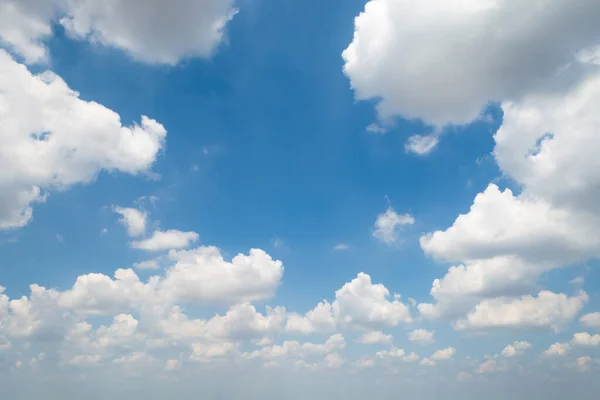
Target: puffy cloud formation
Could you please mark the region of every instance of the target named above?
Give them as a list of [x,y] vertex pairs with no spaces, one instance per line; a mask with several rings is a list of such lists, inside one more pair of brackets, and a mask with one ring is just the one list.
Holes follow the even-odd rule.
[[292,313],[288,315],[286,327],[286,331],[291,333],[310,334],[317,332],[321,333],[330,331],[334,329],[336,323],[333,314],[332,306],[325,300],[318,304],[314,309],[307,312],[305,316],[301,316],[296,313]]
[[[522,295],[530,291],[541,275],[552,269],[583,262],[600,254],[598,204],[600,182],[598,172],[600,165],[592,149],[600,146],[596,128],[599,123],[597,109],[600,105],[600,75],[590,63],[588,67],[592,72],[562,92],[547,92],[526,96],[517,101],[502,103],[504,117],[502,125],[495,135],[494,157],[505,176],[513,180],[521,189],[519,194],[491,183],[485,191],[477,195],[468,213],[459,216],[449,229],[432,232],[421,237],[421,246],[426,253],[437,259],[460,264],[451,267],[443,278],[434,280],[431,293],[436,301],[432,304],[420,304],[419,309],[425,317],[454,319],[463,315],[479,302],[484,306],[490,305],[490,300]],[[559,313],[563,315],[562,321],[566,322],[576,317],[581,308],[578,301]],[[522,323],[529,326],[537,325],[523,318]],[[544,302],[549,302],[552,296],[546,293]]]
[[600,334],[596,334],[592,335],[588,333],[584,332],[585,333],[575,333],[572,340],[572,344],[576,345],[585,346],[600,346]]
[[596,21],[600,18],[600,6],[596,0],[584,0],[575,8],[569,0],[559,0],[551,2],[523,2],[519,0],[454,0],[441,2],[437,0],[370,0],[355,21],[354,39],[343,53],[344,69],[358,100],[379,99],[377,109],[382,120],[398,114],[408,119],[419,118],[434,125],[465,124],[476,119],[488,103],[507,100],[518,101],[532,93],[546,91],[560,91],[577,81],[586,72],[578,62],[578,53],[596,45],[600,29]]
[[412,225],[415,221],[413,217],[408,214],[400,215],[395,212],[392,208],[388,208],[388,210],[378,216],[375,225],[375,229],[373,232],[373,236],[386,244],[390,245],[394,243],[398,240],[398,232],[401,227],[405,225]]
[[177,293],[183,300],[204,302],[231,303],[267,299],[273,296],[282,279],[284,267],[281,261],[274,260],[264,251],[260,249],[251,249],[248,255],[239,254],[233,258],[231,262],[225,261],[216,247],[200,247],[192,250],[173,251],[169,254],[169,258],[176,263],[168,269],[161,284],[168,292]]
[[400,296],[395,294],[391,300],[389,291],[383,284],[372,284],[370,275],[360,272],[357,277],[335,292],[335,300],[331,304],[325,300],[304,316],[294,313],[289,316],[286,331],[295,333],[308,334],[316,332],[326,332],[335,326],[363,330],[375,330],[387,327],[393,327],[403,323],[411,323],[412,319],[409,307],[400,301]]
[[358,343],[367,344],[375,344],[388,345],[392,344],[393,340],[392,335],[386,334],[380,331],[371,331],[363,334],[357,340]]
[[585,315],[581,317],[580,322],[585,326],[589,327],[600,328],[600,312],[593,312],[595,313],[590,313]]
[[452,347],[450,347],[445,349],[439,350],[438,350],[429,358],[435,361],[440,361],[449,360],[453,358],[456,353],[456,349]]
[[382,284],[373,284],[369,275],[361,272],[355,279],[345,285],[340,289],[336,291],[336,300],[333,302],[332,307],[337,320],[340,324],[345,325],[367,328],[372,327],[389,327],[396,326],[401,323],[410,323],[412,320],[409,307],[399,300],[399,295],[394,295],[393,301],[388,300],[390,293],[388,289]]
[[147,213],[137,209],[133,208],[126,208],[115,206],[114,211],[122,216],[120,221],[127,229],[129,236],[134,237],[141,236],[145,234],[146,229],[147,217]]
[[570,345],[567,343],[561,343],[557,342],[557,343],[552,344],[549,348],[544,351],[543,355],[548,356],[565,356],[571,349]]
[[9,45],[11,49],[22,56],[30,63],[47,60],[48,52],[42,41],[52,35],[51,23],[57,22],[63,25],[69,35],[123,50],[140,61],[155,63],[174,64],[186,57],[208,57],[222,40],[225,26],[236,12],[232,0],[210,0],[206,1],[178,0],[167,3],[157,0],[139,2],[124,0],[112,0],[105,2],[90,0],[5,0],[0,3],[0,40]]
[[531,348],[531,344],[527,342],[523,341],[517,341],[512,344],[505,347],[501,353],[502,356],[508,358],[516,357],[522,355],[527,349]]
[[496,360],[492,359],[491,359],[484,362],[479,365],[476,371],[477,374],[485,374],[493,372],[497,370],[498,366],[497,364],[498,364]]
[[577,316],[588,300],[586,292],[581,292],[578,296],[570,297],[564,294],[557,294],[547,291],[542,291],[535,297],[528,295],[517,299],[503,298],[484,300],[476,306],[474,310],[468,314],[466,318],[455,323],[458,330],[497,327],[548,327],[558,330]]
[[148,251],[161,251],[173,249],[180,249],[188,247],[199,239],[199,235],[195,232],[184,232],[177,230],[172,230],[164,231],[156,230],[151,237],[144,239],[145,240],[131,242],[131,247]]
[[434,342],[435,331],[428,331],[424,329],[417,329],[409,333],[408,338],[409,341],[418,343],[423,344],[430,344]]
[[[142,115],[141,123],[130,126],[123,126],[117,113],[95,102],[81,100],[78,93],[70,89],[60,77],[48,71],[35,75],[5,52],[0,50],[0,119],[3,125],[0,134],[0,170],[4,171],[0,177],[0,229],[24,227],[33,217],[32,204],[44,201],[48,191],[66,189],[73,185],[92,182],[101,171],[120,172],[134,175],[148,172],[165,144],[166,130],[160,123]],[[9,7],[4,1],[0,7]]]

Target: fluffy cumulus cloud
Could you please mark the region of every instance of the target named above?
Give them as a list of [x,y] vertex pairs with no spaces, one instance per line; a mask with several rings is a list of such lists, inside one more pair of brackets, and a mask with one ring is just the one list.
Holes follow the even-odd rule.
[[367,3],[364,10],[355,20],[354,39],[343,53],[345,73],[349,78],[357,100],[378,99],[378,111],[382,120],[397,114],[409,119],[419,118],[436,125],[467,123],[477,118],[487,103],[508,100],[517,101],[533,92],[562,89],[577,80],[584,72],[577,62],[577,53],[596,44],[600,30],[597,21],[600,16],[600,6],[596,0],[584,0],[575,8],[569,0],[546,2],[523,2],[519,0],[448,1],[426,0],[417,2],[409,0],[372,0]]
[[585,346],[600,346],[600,334],[594,334],[594,335],[584,332],[582,333],[575,333],[572,340],[572,344],[576,345]]
[[389,327],[396,326],[401,323],[410,323],[412,319],[409,307],[400,301],[399,295],[395,295],[390,299],[390,292],[383,284],[373,284],[369,275],[360,273],[355,279],[345,285],[335,293],[336,298],[332,305],[333,310],[337,321],[342,325],[351,326],[358,328],[366,328]]
[[558,330],[574,319],[580,312],[588,300],[587,294],[583,292],[576,296],[570,297],[564,294],[557,294],[547,291],[542,291],[535,297],[529,295],[514,299],[510,298],[500,298],[485,300],[478,304],[473,311],[469,313],[465,319],[460,320],[455,324],[458,330],[497,327],[546,327]]
[[551,357],[558,356],[566,356],[571,349],[571,346],[567,343],[560,343],[558,342],[553,344],[547,349],[543,352],[543,355]]
[[363,334],[357,340],[358,343],[367,344],[375,344],[388,345],[392,344],[393,340],[393,335],[385,334],[381,331],[371,331]]
[[32,204],[44,201],[48,192],[54,190],[64,190],[75,184],[88,183],[94,180],[101,171],[139,174],[149,171],[165,142],[166,130],[160,123],[145,116],[141,117],[141,123],[123,127],[117,113],[95,102],[81,100],[77,92],[71,90],[61,78],[51,72],[45,72],[35,75],[5,52],[0,49],[0,118],[2,125],[0,136],[0,169],[5,172],[0,176],[0,229],[23,227],[30,221],[33,215]]
[[167,270],[166,274],[161,284],[169,292],[176,293],[182,298],[189,301],[201,301],[225,303],[231,303],[267,299],[273,296],[282,279],[284,267],[281,261],[272,259],[265,251],[258,249],[251,249],[248,255],[240,254],[236,256],[229,262],[225,261],[217,247],[200,247],[192,250],[180,251],[172,251],[168,256],[175,264]]
[[384,243],[390,245],[394,243],[398,240],[399,231],[402,227],[402,226],[414,224],[415,220],[411,215],[407,214],[401,215],[395,212],[391,207],[386,212],[378,215],[373,233],[374,237],[380,240]]
[[600,328],[600,312],[593,312],[595,313],[590,313],[585,315],[581,317],[580,321],[584,326],[596,328]]
[[506,346],[501,353],[502,356],[508,358],[516,357],[522,355],[527,349],[531,348],[531,344],[527,342],[523,341],[517,341],[512,344]]
[[[600,105],[600,75],[595,64],[585,65],[589,73],[572,85],[561,91],[547,91],[528,95],[514,101],[502,103],[504,119],[494,138],[496,144],[493,155],[504,175],[520,187],[519,193],[490,184],[485,191],[477,195],[469,211],[457,217],[451,227],[421,236],[420,244],[424,251],[436,259],[457,264],[451,267],[443,278],[434,280],[431,291],[436,303],[419,305],[422,314],[429,318],[455,318],[464,314],[483,299],[487,306],[492,298],[523,295],[535,286],[539,277],[550,270],[579,263],[600,255],[598,204],[600,181],[597,172],[600,166],[592,148],[600,146],[596,129],[599,122],[596,110]],[[567,308],[574,311],[563,313],[571,319],[577,316],[575,309]]]
[[128,234],[133,237],[140,236],[144,235],[146,230],[147,217],[147,213],[137,209],[133,208],[126,208],[115,206],[114,209],[115,212],[121,215],[120,221],[127,229]]
[[398,294],[391,296],[389,291],[383,284],[373,284],[369,275],[364,273],[359,273],[357,277],[335,292],[335,300],[330,304],[326,299],[303,316],[296,313],[290,313],[285,331],[293,333],[307,334],[330,331],[336,327],[360,330],[376,330],[387,327],[393,327],[403,323],[413,322],[409,307],[401,301]]
[[452,359],[455,355],[456,353],[456,349],[452,347],[449,347],[449,348],[438,350],[430,357],[431,360],[438,361],[443,361]]
[[123,50],[135,58],[144,62],[174,64],[183,58],[196,56],[203,57],[209,56],[218,44],[222,41],[226,24],[236,13],[232,0],[210,0],[206,1],[178,0],[167,3],[161,1],[135,2],[124,0],[111,0],[107,2],[99,2],[92,0],[4,0],[0,5],[0,40],[29,62],[47,61],[48,52],[42,41],[52,35],[51,23],[60,23],[70,36]]
[[332,308],[330,303],[325,300],[309,311],[303,316],[296,313],[289,313],[286,326],[286,331],[291,333],[308,334],[329,332],[335,328],[335,321]]
[[435,331],[428,331],[424,329],[417,329],[409,333],[408,338],[409,341],[414,342],[421,344],[430,344],[434,342]]

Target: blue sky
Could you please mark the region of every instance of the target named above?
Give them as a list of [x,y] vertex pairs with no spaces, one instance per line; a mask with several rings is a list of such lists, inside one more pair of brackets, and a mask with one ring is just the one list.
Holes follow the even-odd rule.
[[[599,6],[593,0],[583,2],[584,13],[562,0],[541,9],[533,3],[504,0],[496,2],[384,0],[335,2],[251,0],[173,1],[136,4],[116,0],[110,8],[92,0],[53,2],[0,1],[0,56],[0,169],[0,285],[0,381],[11,399],[29,399],[45,392],[52,399],[70,398],[72,390],[88,391],[90,398],[162,398],[247,398],[327,398],[335,394],[358,400],[370,395],[393,398],[505,398],[591,398],[598,385],[591,377],[600,369],[597,258],[600,254],[598,214],[597,108],[600,98]],[[522,23],[534,17],[540,24]]]

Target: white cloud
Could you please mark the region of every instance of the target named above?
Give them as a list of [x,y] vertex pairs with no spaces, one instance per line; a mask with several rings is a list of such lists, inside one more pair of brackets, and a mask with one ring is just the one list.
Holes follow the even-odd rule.
[[[593,246],[598,245],[597,240],[587,236],[594,232],[592,226],[576,219],[573,215],[563,210],[556,209],[549,203],[539,198],[515,197],[510,189],[501,192],[496,185],[490,184],[487,189],[476,197],[469,213],[459,216],[451,227],[444,231],[437,231],[421,238],[421,246],[425,252],[439,259],[450,261],[477,260],[499,257],[514,257],[515,261],[523,260],[542,267],[587,257],[593,253]],[[525,267],[514,267],[519,271]]]
[[389,245],[395,243],[398,239],[398,230],[405,225],[412,225],[415,221],[413,217],[408,214],[400,215],[395,212],[391,207],[386,212],[381,214],[377,218],[373,235],[374,237]]
[[[583,75],[577,64],[577,51],[596,45],[600,29],[596,23],[600,15],[600,7],[595,0],[584,0],[575,10],[569,0],[557,0],[550,4],[512,0],[499,1],[489,0],[478,1],[456,0],[441,2],[435,0],[372,0],[367,3],[364,10],[355,20],[354,39],[342,55],[345,61],[344,72],[349,78],[357,100],[377,99],[377,110],[382,120],[398,114],[408,119],[420,118],[429,123],[441,126],[449,123],[463,124],[477,119],[486,105],[493,101],[517,100],[530,93],[564,87]],[[561,73],[561,69],[571,64],[571,68]]]
[[40,41],[48,37],[52,34],[50,22],[54,15],[54,2],[45,0],[31,0],[27,1],[19,0],[5,0],[0,3],[0,42],[7,45],[13,50],[24,58],[28,62],[44,61],[47,57],[47,50]]
[[128,235],[132,237],[143,236],[146,230],[147,215],[146,213],[134,208],[126,208],[115,206],[114,211],[123,217],[119,220],[127,229]]
[[583,286],[585,282],[585,278],[581,276],[578,276],[569,281],[570,284],[577,286]]
[[432,360],[439,361],[448,360],[453,358],[456,353],[456,349],[452,347],[449,347],[449,348],[438,350],[430,357]]
[[123,50],[136,59],[146,62],[155,63],[174,64],[186,57],[206,57],[211,55],[217,45],[222,41],[224,28],[236,11],[233,7],[233,0],[209,0],[200,2],[191,0],[175,0],[168,4],[157,0],[148,1],[141,4],[123,0],[115,0],[108,4],[91,0],[30,0],[26,1],[6,0],[0,4],[0,39],[29,62],[46,61],[48,52],[42,41],[52,35],[51,24],[58,19],[71,36]]
[[258,249],[252,249],[248,255],[239,254],[233,258],[231,262],[225,261],[217,247],[200,247],[192,250],[182,251],[172,251],[168,256],[176,264],[167,269],[164,279],[160,282],[163,289],[188,301],[213,302],[231,304],[246,301],[264,300],[273,296],[282,279],[283,273],[283,265],[281,261],[273,260],[265,251]]
[[445,278],[435,281],[431,291],[437,303],[420,305],[421,312],[433,318],[454,318],[463,314],[482,297],[515,296],[530,291],[540,276],[550,270],[567,265],[572,265],[600,255],[599,205],[596,200],[600,194],[599,161],[591,149],[600,146],[595,128],[600,122],[596,109],[600,106],[600,74],[593,73],[567,91],[526,96],[518,102],[503,102],[504,121],[494,138],[496,142],[494,157],[505,175],[521,188],[519,195],[507,190],[501,191],[494,183],[477,196],[469,212],[458,217],[450,228],[421,237],[421,245],[425,252],[440,260],[464,263],[450,268]]
[[410,152],[420,155],[428,154],[438,145],[439,139],[437,135],[429,135],[425,136],[421,135],[412,135],[407,141],[405,145],[405,151]]
[[428,331],[424,329],[416,329],[409,333],[408,338],[409,341],[414,342],[421,344],[430,344],[434,342],[435,331]]
[[412,320],[409,307],[400,301],[398,295],[394,295],[394,299],[390,301],[388,298],[390,294],[389,290],[381,284],[372,284],[370,276],[364,273],[359,273],[357,277],[350,282],[345,284],[342,288],[336,291],[336,299],[332,305],[335,317],[339,324],[350,326],[368,328],[374,328],[391,327],[396,326],[401,323],[410,323]]
[[592,360],[590,356],[584,356],[577,358],[576,363],[576,365],[577,369],[583,372],[587,372],[591,370],[591,365]]
[[423,358],[419,363],[419,365],[424,366],[428,366],[432,367],[436,365],[435,361],[434,361],[429,358]]
[[590,313],[585,315],[581,317],[580,321],[582,325],[589,327],[591,327],[600,328],[600,312],[593,312],[595,313]]
[[516,357],[522,355],[527,349],[531,348],[531,344],[527,342],[523,341],[517,341],[512,344],[505,347],[501,353],[502,356],[508,358]]
[[561,343],[557,342],[557,343],[552,344],[548,349],[543,352],[543,355],[548,356],[564,356],[569,352],[571,348],[569,344],[565,343]]
[[162,125],[146,116],[142,116],[141,123],[128,127],[122,125],[118,114],[97,103],[81,100],[77,92],[72,91],[61,78],[51,72],[34,75],[23,65],[16,62],[5,52],[0,50],[0,119],[3,127],[0,133],[0,170],[5,171],[0,177],[0,229],[24,227],[33,217],[32,204],[44,201],[48,191],[68,189],[71,185],[92,182],[101,171],[129,173],[134,175],[148,172],[164,145],[166,131]]
[[350,248],[350,246],[346,244],[341,243],[334,246],[334,250],[342,251],[345,250],[349,250]]
[[160,264],[161,258],[154,258],[156,259],[152,259],[139,262],[134,264],[133,267],[140,270],[155,270],[160,268]]
[[148,251],[161,251],[173,249],[180,249],[188,247],[199,239],[199,235],[195,232],[185,232],[177,230],[170,230],[164,231],[156,230],[151,237],[140,241],[135,241],[130,243],[131,247]]
[[337,369],[341,367],[345,362],[345,360],[337,353],[333,353],[325,356],[325,361],[329,369]]
[[371,331],[365,333],[358,338],[356,342],[363,344],[373,344],[390,345],[393,341],[392,335],[386,334],[380,331]]
[[356,278],[335,292],[335,300],[331,304],[325,300],[303,317],[295,313],[290,313],[286,327],[286,332],[306,334],[329,331],[336,327],[349,327],[354,329],[371,330],[377,330],[387,327],[394,327],[401,323],[410,323],[412,319],[409,307],[400,301],[400,296],[396,294],[389,300],[390,294],[389,290],[381,284],[372,284],[370,275],[363,273],[359,273]]
[[387,129],[378,124],[374,123],[370,124],[366,127],[366,132],[374,134],[385,134],[387,131]]
[[400,359],[405,362],[413,362],[419,360],[419,356],[413,352],[408,354],[402,349],[394,346],[388,350],[382,350],[377,352],[375,356],[376,358],[381,360],[390,359]]
[[571,342],[575,345],[586,346],[600,346],[600,334],[593,335],[583,332],[585,333],[575,333]]
[[223,357],[235,352],[238,348],[239,345],[236,343],[230,342],[224,341],[226,342],[209,343],[211,344],[201,343],[195,343],[192,345],[193,351],[190,356],[190,360],[195,361],[209,362],[211,359]]
[[570,297],[564,294],[557,294],[547,291],[541,291],[536,298],[529,295],[516,299],[502,298],[484,300],[477,305],[474,310],[467,315],[466,319],[460,320],[456,323],[456,328],[460,330],[469,329],[477,329],[493,327],[548,327],[557,330],[575,318],[588,300],[586,292],[581,292],[578,296]]
[[323,344],[315,344],[310,342],[302,343],[295,341],[285,341],[280,345],[267,346],[253,352],[244,354],[244,358],[249,359],[253,359],[259,357],[265,359],[287,359],[300,358],[312,355],[325,355],[345,349],[346,345],[345,338],[338,333],[333,335]]
[[285,330],[290,333],[311,334],[316,332],[321,333],[329,332],[333,330],[336,323],[333,314],[332,306],[325,300],[319,303],[314,309],[307,312],[305,316],[301,316],[296,313],[289,313]]
[[483,374],[490,373],[496,371],[498,367],[497,362],[496,360],[491,359],[484,362],[479,365],[476,371],[477,374]]

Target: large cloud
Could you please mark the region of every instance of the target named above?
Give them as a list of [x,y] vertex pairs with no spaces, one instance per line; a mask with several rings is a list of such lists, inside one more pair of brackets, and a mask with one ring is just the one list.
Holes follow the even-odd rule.
[[325,300],[303,317],[293,312],[289,317],[286,330],[293,333],[310,334],[316,332],[326,332],[336,326],[361,330],[375,330],[387,327],[394,327],[402,323],[412,323],[410,308],[400,300],[400,296],[396,294],[392,297],[388,289],[382,284],[374,284],[368,274],[359,273],[356,278],[335,292],[335,300],[331,304]]
[[46,61],[48,53],[42,41],[52,34],[51,24],[57,21],[62,24],[69,35],[123,50],[138,60],[155,63],[175,64],[184,57],[209,56],[222,40],[224,27],[237,11],[233,7],[233,0],[178,0],[166,2],[159,0],[144,1],[118,0],[97,1],[93,0],[3,0],[0,4],[0,39],[29,62]]
[[506,298],[500,298],[485,300],[478,304],[472,312],[468,314],[466,318],[455,323],[458,330],[469,329],[477,329],[495,327],[534,327],[551,328],[558,330],[576,318],[588,301],[588,295],[583,291],[577,296],[569,297],[564,294],[557,294],[547,291],[541,291],[537,297],[525,296],[516,299]]
[[533,286],[539,276],[549,270],[581,262],[600,255],[600,224],[598,202],[600,195],[600,165],[594,151],[600,144],[596,131],[600,121],[597,110],[600,106],[600,74],[591,74],[564,94],[531,95],[520,101],[503,104],[504,118],[503,124],[494,137],[496,144],[494,156],[505,175],[519,185],[520,193],[516,194],[507,189],[502,192],[494,183],[477,196],[468,213],[459,216],[450,228],[425,235],[421,238],[421,245],[425,252],[438,259],[463,264],[451,267],[445,277],[434,281],[431,292],[437,304],[420,304],[420,311],[427,317],[455,317],[473,305],[481,298],[521,294]]
[[[476,119],[488,102],[511,100],[517,101],[533,92],[552,90],[561,91],[579,78],[583,72],[581,66],[574,65],[579,51],[595,45],[600,34],[600,4],[595,0],[582,0],[574,7],[572,1],[470,0],[372,0],[367,3],[364,10],[355,20],[354,40],[343,53],[345,74],[349,77],[357,99],[378,99],[378,113],[383,119],[397,114],[409,119],[418,118],[439,126],[449,123],[464,124]],[[573,68],[564,70],[569,64]]]
[[77,92],[71,90],[61,78],[48,71],[35,76],[23,65],[16,62],[5,52],[0,49],[0,118],[2,125],[0,132],[0,188],[0,229],[22,227],[32,219],[32,203],[43,201],[47,190],[63,190],[75,184],[92,182],[101,171],[118,171],[130,174],[138,174],[148,172],[165,143],[166,131],[161,124],[145,116],[141,118],[141,123],[130,126],[123,126],[117,113],[97,103],[80,100]]

